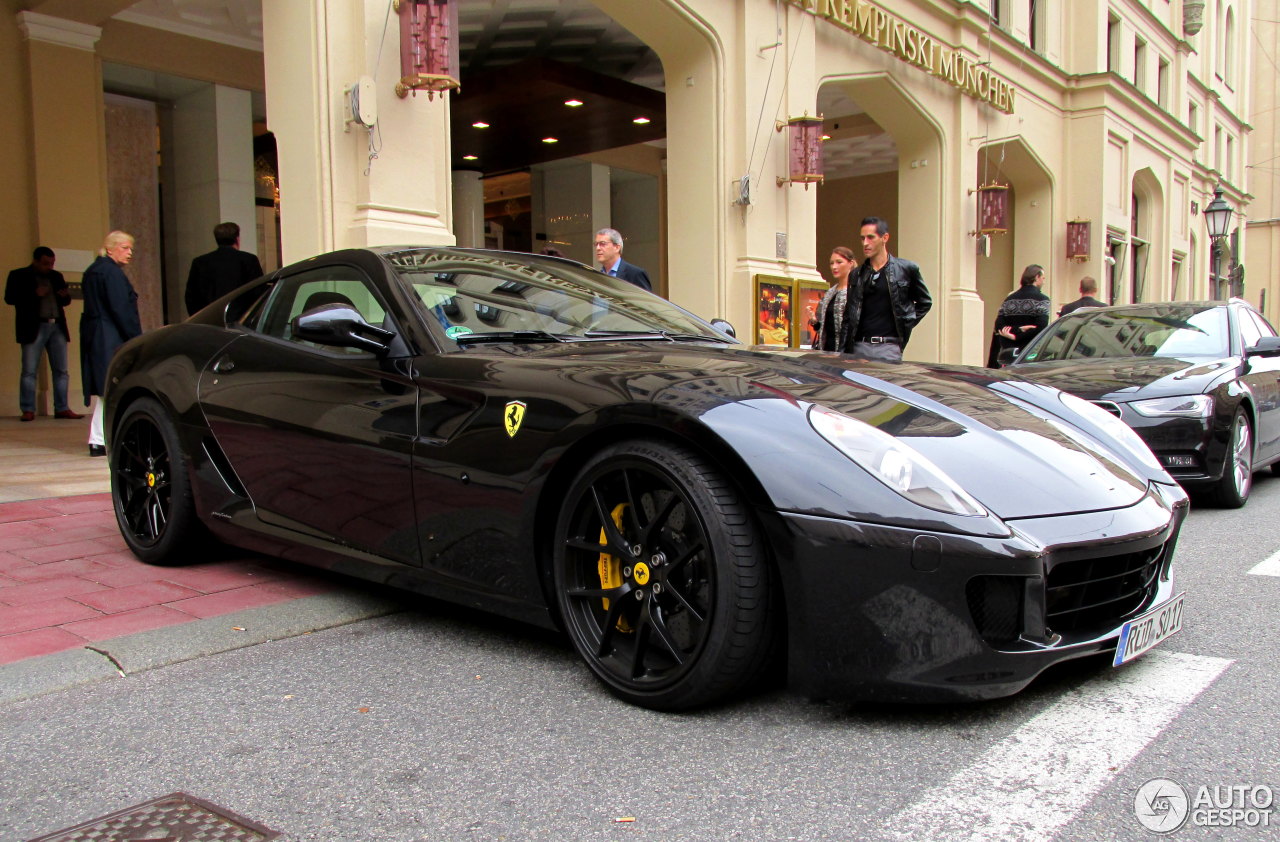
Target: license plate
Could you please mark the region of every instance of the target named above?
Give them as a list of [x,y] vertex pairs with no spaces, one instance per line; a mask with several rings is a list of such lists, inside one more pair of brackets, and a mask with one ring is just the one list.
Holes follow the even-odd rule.
[[1168,602],[1126,623],[1122,627],[1112,666],[1119,666],[1138,657],[1181,629],[1185,592],[1178,595]]

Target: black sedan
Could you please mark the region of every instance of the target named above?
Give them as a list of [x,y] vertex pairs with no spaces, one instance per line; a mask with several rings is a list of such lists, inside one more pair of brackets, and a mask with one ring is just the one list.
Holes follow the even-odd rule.
[[1135,429],[1173,477],[1225,507],[1242,507],[1248,499],[1254,470],[1280,461],[1280,340],[1271,324],[1245,301],[1244,300],[1139,304],[1081,310],[1059,319],[1038,337],[1006,371],[1025,378],[1071,392],[1111,412]]
[[122,346],[111,367],[105,407],[115,511],[125,540],[140,559],[159,564],[188,563],[216,540],[414,590],[565,631],[592,672],[617,696],[654,709],[681,710],[742,693],[783,664],[792,688],[812,698],[973,699],[1013,694],[1053,663],[1101,652],[1126,663],[1180,628],[1181,608],[1170,565],[1187,498],[1127,426],[1082,400],[987,369],[863,362],[839,355],[751,348],[657,296],[567,260],[508,253],[409,247],[341,251],[294,264],[233,293],[181,324],[159,329]]

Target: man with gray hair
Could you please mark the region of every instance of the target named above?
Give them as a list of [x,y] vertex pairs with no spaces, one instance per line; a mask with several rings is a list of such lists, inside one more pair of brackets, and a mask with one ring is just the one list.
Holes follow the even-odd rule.
[[604,228],[596,232],[594,239],[594,250],[596,262],[600,265],[602,272],[629,282],[647,291],[652,291],[652,285],[646,271],[642,268],[628,263],[621,259],[623,244],[623,237],[616,229]]

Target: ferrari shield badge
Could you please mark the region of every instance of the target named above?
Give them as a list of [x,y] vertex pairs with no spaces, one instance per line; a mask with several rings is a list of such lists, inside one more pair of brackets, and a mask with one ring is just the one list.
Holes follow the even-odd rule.
[[520,428],[527,406],[525,402],[519,401],[512,401],[507,403],[504,412],[504,425],[509,437],[514,437]]

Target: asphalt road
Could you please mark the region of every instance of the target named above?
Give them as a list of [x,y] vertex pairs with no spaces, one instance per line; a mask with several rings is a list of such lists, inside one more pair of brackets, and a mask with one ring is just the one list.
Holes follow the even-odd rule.
[[[1135,799],[1145,782],[1162,777],[1182,786],[1192,809],[1201,788],[1229,810],[1235,786],[1280,788],[1280,742],[1274,710],[1280,694],[1280,642],[1271,634],[1280,601],[1280,576],[1248,572],[1280,551],[1280,479],[1261,473],[1251,503],[1239,512],[1194,508],[1178,549],[1176,577],[1188,594],[1184,631],[1134,663],[1118,669],[1096,662],[1059,669],[1013,699],[967,706],[915,707],[815,704],[777,689],[720,708],[688,715],[660,715],[621,704],[599,688],[560,637],[422,600],[410,611],[0,706],[0,840],[25,840],[175,791],[190,793],[281,832],[284,840],[324,842],[418,840],[551,840],[1154,839],[1135,814]],[[1202,826],[1232,814],[1196,812],[1169,839],[1276,839],[1280,807],[1242,813],[1235,827]]]

